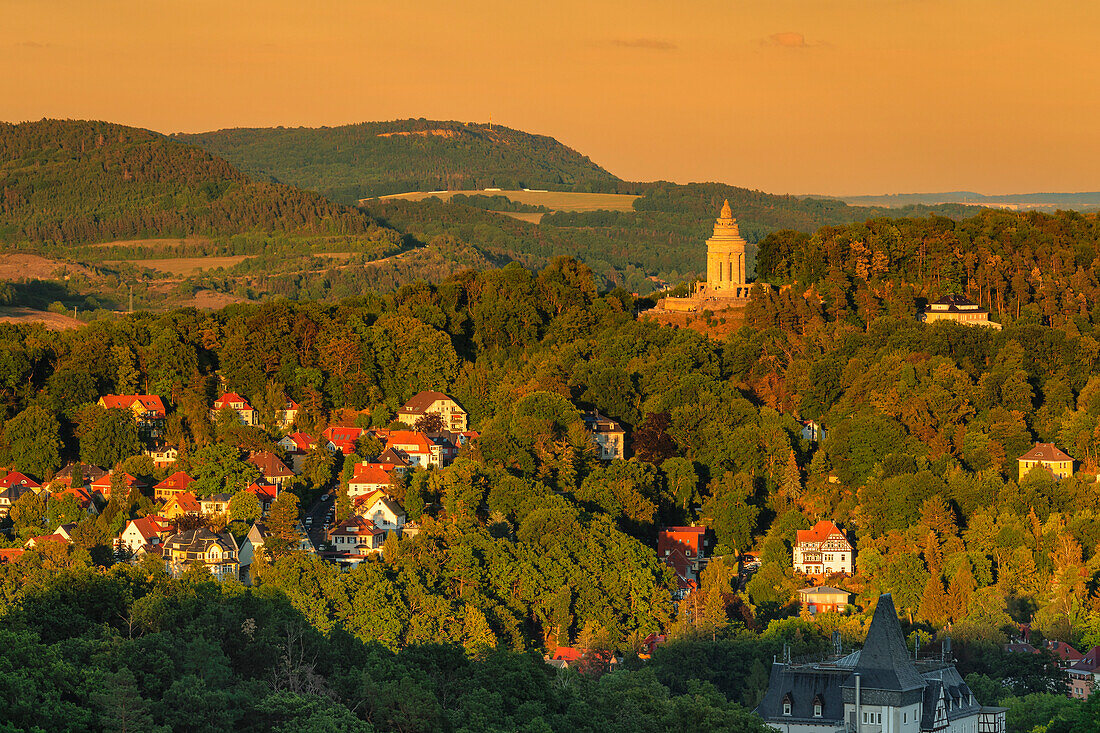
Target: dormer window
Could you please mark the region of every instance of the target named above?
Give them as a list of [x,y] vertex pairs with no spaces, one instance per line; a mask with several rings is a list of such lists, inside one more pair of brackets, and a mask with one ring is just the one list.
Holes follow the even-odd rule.
[[820,694],[814,697],[813,704],[813,717],[817,718],[821,718],[823,715],[823,700]]
[[783,716],[792,716],[792,699],[789,693],[782,698],[783,712]]

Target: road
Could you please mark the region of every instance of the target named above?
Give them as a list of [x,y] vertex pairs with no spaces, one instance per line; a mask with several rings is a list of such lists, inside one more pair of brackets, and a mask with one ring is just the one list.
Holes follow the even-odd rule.
[[325,528],[331,524],[333,514],[335,510],[335,495],[330,492],[326,492],[303,514],[301,518],[309,537],[315,548],[319,546],[326,541]]

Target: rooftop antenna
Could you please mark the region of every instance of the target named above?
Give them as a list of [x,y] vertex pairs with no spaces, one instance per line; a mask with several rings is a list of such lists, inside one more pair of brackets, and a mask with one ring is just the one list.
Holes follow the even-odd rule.
[[915,635],[915,642],[914,661],[919,657],[919,651],[921,635],[918,630]]

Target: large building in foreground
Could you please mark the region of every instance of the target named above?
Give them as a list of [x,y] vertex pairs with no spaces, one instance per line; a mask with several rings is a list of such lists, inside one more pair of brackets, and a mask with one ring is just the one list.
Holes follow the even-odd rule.
[[1004,733],[1006,708],[981,707],[951,662],[944,661],[915,661],[910,657],[891,596],[886,594],[879,597],[864,647],[860,650],[825,662],[797,664],[773,663],[768,689],[757,711],[769,726],[785,733],[922,733],[934,731],[945,733]]

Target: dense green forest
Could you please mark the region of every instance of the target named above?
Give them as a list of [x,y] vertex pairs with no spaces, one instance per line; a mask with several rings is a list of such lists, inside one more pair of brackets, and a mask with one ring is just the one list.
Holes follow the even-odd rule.
[[[301,429],[320,430],[336,408],[367,409],[373,424],[386,425],[402,402],[421,388],[441,388],[463,403],[482,438],[447,469],[415,473],[394,495],[424,528],[348,574],[295,552],[274,557],[253,591],[224,591],[244,605],[262,597],[285,604],[330,645],[349,637],[398,652],[371,684],[419,676],[416,648],[436,643],[466,650],[469,664],[528,664],[502,651],[484,658],[475,649],[544,650],[567,644],[632,656],[647,634],[665,629],[675,638],[632,678],[613,673],[598,684],[660,684],[642,695],[707,706],[707,715],[740,715],[730,703],[756,704],[776,644],[786,642],[812,654],[836,628],[847,645],[858,645],[866,632],[867,615],[821,615],[811,624],[791,619],[801,581],[789,566],[794,531],[824,517],[840,522],[858,543],[857,574],[833,579],[868,609],[880,592],[892,592],[908,632],[936,635],[950,623],[962,670],[983,701],[1009,704],[1013,730],[1029,730],[1037,709],[1073,722],[1096,707],[1061,699],[1065,679],[1052,663],[997,650],[1026,621],[1035,634],[1087,648],[1100,642],[1097,463],[1100,372],[1092,311],[1049,324],[1033,302],[1003,313],[1004,331],[916,322],[914,285],[890,288],[872,311],[859,305],[859,293],[878,293],[882,279],[849,283],[855,302],[820,300],[808,289],[756,290],[743,328],[723,341],[634,319],[635,302],[622,290],[601,294],[589,268],[560,258],[536,274],[517,265],[401,287],[390,296],[366,295],[334,304],[278,302],[211,312],[146,313],[57,335],[31,326],[0,326],[0,390],[5,410],[0,461],[46,479],[68,459],[96,457],[113,445],[131,473],[159,477],[86,406],[101,394],[138,388],[162,395],[171,407],[167,435],[193,467],[230,448],[270,448],[275,435],[209,420],[217,375],[264,411],[288,395],[302,403]],[[112,501],[97,518],[32,508],[14,514],[15,543],[75,518],[82,528],[64,558],[40,559],[33,552],[3,570],[7,614],[38,610],[29,578],[39,563],[111,563],[102,546],[126,519],[153,510],[148,497],[132,495]],[[656,527],[694,521],[711,526],[719,544],[691,603],[672,603],[672,577],[653,552]],[[176,629],[170,609],[190,592],[168,583],[168,601],[132,601],[146,616],[121,611],[94,632],[140,640]],[[606,464],[595,459],[576,410],[595,407],[629,428],[633,458]],[[1079,460],[1080,473],[1062,482],[1037,472],[1019,480],[1015,461],[1036,439],[1056,442]],[[117,657],[96,657],[160,724],[154,684]],[[319,458],[291,489],[305,501],[343,467]],[[466,702],[425,682],[425,708],[463,717]],[[737,574],[737,553],[758,550],[764,563],[743,588]],[[798,418],[818,418],[829,432],[820,444],[802,439]],[[551,711],[563,701],[542,701],[521,713],[561,728]],[[24,643],[69,644],[86,632],[66,626],[67,634]],[[295,715],[337,714],[316,696]],[[349,697],[334,695],[362,721],[376,720]],[[335,686],[321,651],[305,657]],[[681,654],[674,672],[661,672],[661,654]],[[963,229],[970,224],[936,220],[925,225]],[[248,685],[250,672],[236,671],[233,684]],[[231,661],[238,647],[217,641]]]
[[173,137],[222,156],[253,177],[268,178],[322,193],[338,203],[353,204],[362,198],[412,191],[537,188],[541,189],[616,192],[626,184],[579,153],[546,136],[534,135],[502,126],[418,119],[318,128],[236,128],[196,134],[178,134]]
[[192,234],[232,234],[256,230],[321,235],[351,235],[378,241],[391,235],[358,210],[332,204],[320,196],[284,185],[254,182],[220,158],[149,131],[102,122],[44,120],[30,123],[0,125],[0,215],[0,242],[69,244],[150,237],[179,237]]

